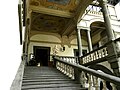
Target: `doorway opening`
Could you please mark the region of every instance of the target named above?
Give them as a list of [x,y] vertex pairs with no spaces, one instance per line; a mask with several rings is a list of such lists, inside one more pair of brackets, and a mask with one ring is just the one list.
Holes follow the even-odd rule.
[[34,56],[37,64],[40,64],[40,66],[48,66],[48,65],[50,58],[50,47],[45,47],[39,46],[35,46],[33,47],[34,51]]
[[[78,49],[74,49],[74,56],[77,57],[79,56],[79,53]],[[86,53],[87,55],[87,50],[85,49],[83,49],[82,51],[83,57]]]

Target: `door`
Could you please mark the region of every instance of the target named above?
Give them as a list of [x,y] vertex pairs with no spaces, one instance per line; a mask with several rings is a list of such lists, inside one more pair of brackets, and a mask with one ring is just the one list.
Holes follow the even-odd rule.
[[37,63],[40,63],[40,66],[48,66],[48,63],[50,59],[50,47],[44,47],[38,46],[34,46],[34,53],[35,59]]

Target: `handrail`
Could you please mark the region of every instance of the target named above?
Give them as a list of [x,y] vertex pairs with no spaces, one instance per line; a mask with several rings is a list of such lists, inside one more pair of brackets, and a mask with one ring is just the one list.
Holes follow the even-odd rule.
[[93,76],[99,77],[107,81],[109,81],[117,85],[120,85],[120,78],[115,76],[111,75],[101,72],[99,72],[93,69],[91,69],[87,67],[81,65],[75,64],[73,64],[71,63],[58,58],[59,57],[54,57],[54,60],[57,61],[58,61],[71,66],[78,69],[90,74],[95,75]]

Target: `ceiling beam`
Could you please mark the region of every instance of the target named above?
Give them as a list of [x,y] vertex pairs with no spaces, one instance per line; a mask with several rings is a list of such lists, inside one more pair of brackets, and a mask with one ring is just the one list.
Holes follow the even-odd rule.
[[73,16],[73,14],[69,12],[65,11],[61,11],[47,8],[34,6],[32,6],[31,4],[30,9],[34,12],[45,14],[56,16],[68,18],[72,18]]

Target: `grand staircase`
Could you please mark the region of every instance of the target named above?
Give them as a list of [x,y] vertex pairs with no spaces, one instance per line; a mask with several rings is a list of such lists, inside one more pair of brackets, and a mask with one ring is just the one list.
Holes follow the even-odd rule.
[[84,88],[81,88],[81,85],[75,81],[69,78],[63,74],[58,71],[57,69],[50,67],[42,67],[44,66],[40,67],[30,66],[26,66],[24,72],[22,83],[22,89],[20,90],[88,90]]

